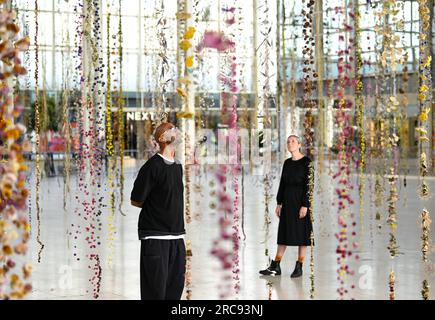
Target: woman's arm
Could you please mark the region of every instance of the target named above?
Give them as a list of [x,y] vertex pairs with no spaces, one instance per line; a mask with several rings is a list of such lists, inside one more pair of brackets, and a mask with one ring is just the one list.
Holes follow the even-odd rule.
[[276,198],[277,204],[278,205],[282,205],[284,194],[284,188],[285,186],[284,177],[285,163],[284,163],[281,175],[280,180],[279,186]]

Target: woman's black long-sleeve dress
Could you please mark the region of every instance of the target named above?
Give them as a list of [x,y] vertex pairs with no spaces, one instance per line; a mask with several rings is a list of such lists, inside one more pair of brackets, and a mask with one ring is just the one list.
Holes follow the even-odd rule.
[[[309,203],[309,172],[311,160],[308,156],[304,156],[298,160],[287,159],[284,163],[278,191],[276,198],[278,205],[282,205],[279,223],[277,244],[289,246],[311,246],[311,237],[312,225],[310,215],[311,215]],[[303,206],[308,208],[307,215],[301,219],[299,217],[299,210]]]

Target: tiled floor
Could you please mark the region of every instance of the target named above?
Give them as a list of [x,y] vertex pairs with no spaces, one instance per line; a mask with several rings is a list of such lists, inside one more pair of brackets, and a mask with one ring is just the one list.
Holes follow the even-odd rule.
[[[421,299],[421,283],[424,278],[428,279],[430,285],[434,286],[434,273],[426,269],[421,262],[421,230],[419,217],[424,204],[416,195],[417,177],[408,177],[407,188],[403,187],[402,179],[399,190],[397,239],[401,255],[391,261],[387,248],[388,242],[388,227],[384,222],[387,212],[385,199],[382,211],[383,216],[382,229],[377,227],[377,221],[373,221],[374,211],[372,202],[373,176],[367,175],[366,180],[364,226],[357,225],[360,246],[354,254],[359,253],[359,262],[350,262],[350,267],[357,273],[348,279],[348,283],[355,283],[356,287],[345,298],[368,299],[388,299],[388,275],[392,266],[396,274],[396,299]],[[32,175],[28,180],[32,190],[30,201],[30,211],[32,226],[31,257],[34,266],[32,299],[92,299],[92,287],[88,279],[93,274],[88,267],[89,262],[85,256],[87,246],[80,237],[78,241],[80,262],[75,260],[73,247],[75,242],[67,233],[76,215],[73,208],[80,207],[74,198],[77,189],[75,176],[71,176],[71,190],[67,211],[63,211],[63,176],[43,179],[41,186],[41,239],[45,246],[42,255],[41,263],[37,262],[35,195],[34,191],[35,181]],[[251,176],[245,172],[244,181],[244,231],[247,238],[240,243],[240,279],[241,289],[238,295],[229,295],[229,299],[269,299],[269,284],[271,284],[271,299],[310,299],[309,255],[304,266],[304,277],[292,280],[289,275],[292,270],[297,252],[297,248],[289,248],[282,262],[283,276],[274,278],[261,278],[258,273],[259,269],[266,267],[268,260],[264,253],[266,244],[274,256],[277,225],[277,219],[274,215],[274,199],[278,181],[276,175],[271,192],[272,198],[270,206],[271,218],[270,233],[265,245],[264,216],[265,209],[262,176]],[[109,249],[108,226],[109,208],[103,208],[100,254],[102,270],[100,299],[139,299],[139,243],[136,230],[139,209],[130,206],[128,201],[133,181],[140,163],[128,162],[125,170],[124,217],[117,211],[115,216],[116,236],[114,250]],[[212,168],[208,168],[204,174],[192,173],[191,197],[193,221],[187,227],[187,239],[192,241],[192,299],[219,299],[218,285],[222,283],[222,273],[218,260],[209,254],[213,241],[219,234],[217,213],[209,207],[214,200],[209,182],[215,179]],[[316,182],[317,186],[321,185],[323,191],[315,194],[315,223],[316,245],[314,252],[315,266],[315,299],[336,299],[338,287],[336,253],[336,207],[332,204],[334,180],[324,173]],[[435,218],[435,196],[425,203]],[[431,189],[435,191],[435,178],[429,178]],[[359,208],[357,204],[353,209],[359,222]],[[108,192],[101,188],[99,192],[107,198]],[[358,194],[353,191],[353,199],[358,200]],[[113,264],[109,264],[109,257],[113,257]],[[105,178],[102,185],[108,185]],[[227,189],[231,192],[230,182]],[[431,258],[435,255],[432,249]]]

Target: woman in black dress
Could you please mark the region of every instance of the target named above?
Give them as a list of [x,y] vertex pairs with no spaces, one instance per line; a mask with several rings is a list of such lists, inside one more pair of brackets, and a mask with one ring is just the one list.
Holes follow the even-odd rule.
[[311,246],[311,236],[312,226],[309,207],[309,170],[311,160],[300,152],[301,144],[300,138],[295,135],[290,135],[287,140],[287,147],[292,156],[284,162],[278,191],[276,199],[277,201],[276,213],[279,219],[278,236],[277,242],[278,246],[276,256],[267,269],[259,271],[264,275],[281,275],[280,262],[287,246],[298,246],[298,259],[294,270],[291,276],[293,278],[302,276],[302,268],[307,246]]

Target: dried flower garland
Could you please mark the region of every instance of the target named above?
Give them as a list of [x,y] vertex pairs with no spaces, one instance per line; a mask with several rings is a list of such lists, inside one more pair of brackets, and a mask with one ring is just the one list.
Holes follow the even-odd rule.
[[[226,297],[231,293],[231,289],[234,289],[236,295],[240,292],[239,263],[239,246],[240,234],[239,230],[238,195],[239,191],[238,175],[241,167],[237,164],[233,165],[229,168],[226,164],[218,164],[217,176],[219,183],[219,188],[217,193],[219,201],[218,211],[220,212],[219,221],[221,234],[220,239],[214,241],[211,253],[221,261],[222,267],[225,271],[231,269],[233,276],[224,275],[223,280],[223,284],[219,285],[221,298]],[[210,32],[204,35],[200,48],[208,47],[215,48],[224,53],[225,63],[220,78],[222,85],[221,102],[222,100],[222,117],[230,130],[229,133],[229,144],[232,145],[236,144],[237,134],[237,97],[238,87],[235,80],[237,68],[235,49],[235,43],[230,39],[234,37],[233,31],[229,28],[228,38],[224,37],[224,33],[218,33]],[[236,7],[225,7],[221,9],[227,16],[225,22],[228,27],[234,24]],[[226,191],[227,173],[231,169],[232,179],[232,186],[235,196],[232,200]],[[224,241],[231,241],[232,246],[231,250],[226,249],[224,245]],[[231,46],[226,46],[216,45],[219,43],[231,43]],[[232,277],[233,285],[229,285],[228,282]],[[225,139],[225,136],[219,136],[219,139]]]
[[303,70],[302,68],[303,76],[303,107],[307,109],[304,120],[304,127],[305,131],[304,133],[306,150],[307,156],[313,159],[313,155],[314,145],[313,141],[314,137],[314,131],[313,127],[314,121],[312,113],[312,109],[318,107],[312,98],[314,86],[314,81],[318,77],[314,67],[314,51],[315,43],[314,39],[313,20],[315,0],[303,0],[304,6],[307,6],[302,10],[303,20],[303,27],[302,31],[304,36],[305,43],[302,51],[303,55]]
[[125,132],[124,117],[124,107],[125,103],[123,95],[123,42],[122,19],[122,2],[123,1],[119,0],[118,5],[118,14],[119,18],[118,25],[118,46],[119,68],[119,84],[117,101],[118,111],[118,132],[119,156],[120,162],[117,173],[118,173],[119,191],[119,211],[124,217],[125,215],[122,210],[123,199],[124,189],[124,157],[125,143],[124,136]]
[[[310,216],[311,223],[314,230],[314,182],[315,178],[314,173],[314,162],[310,162],[309,169],[309,175],[308,182],[309,180],[308,192]],[[313,299],[315,298],[315,280],[314,257],[314,243],[315,239],[314,235],[314,231],[312,229],[310,236],[311,247],[310,260],[310,298]]]
[[390,185],[390,191],[388,199],[388,213],[387,222],[390,227],[390,242],[388,246],[390,257],[393,258],[398,255],[398,247],[396,239],[397,223],[397,211],[396,204],[398,199],[398,195],[396,186],[397,184],[398,176],[395,172],[394,167],[390,168],[390,173],[387,177]]
[[423,300],[429,300],[430,298],[430,287],[428,282],[425,278],[422,283],[422,288],[421,292]]
[[[69,235],[70,231],[70,215],[68,211],[67,205],[70,194],[70,186],[71,178],[70,180],[71,166],[71,143],[72,139],[71,134],[71,124],[69,119],[70,113],[71,82],[72,70],[70,39],[70,34],[68,28],[66,31],[66,38],[63,38],[63,42],[69,43],[66,52],[62,52],[63,57],[62,62],[62,70],[65,70],[63,79],[62,104],[61,133],[65,140],[65,152],[63,162],[63,206],[67,239],[67,248],[70,249],[70,239]],[[68,25],[69,19],[69,15],[65,24]]]
[[[181,119],[180,127],[185,130],[184,149],[184,158],[188,159],[191,153],[191,134],[189,129],[192,124],[187,119],[193,120],[195,116],[194,110],[191,109],[191,103],[192,93],[190,91],[192,87],[192,82],[191,75],[193,71],[194,63],[194,59],[192,43],[196,30],[193,26],[187,26],[191,21],[187,21],[192,17],[191,13],[187,12],[187,2],[183,0],[179,0],[177,6],[179,10],[176,15],[177,17],[177,23],[179,46],[179,50],[177,56],[178,68],[178,74],[179,76],[176,91],[181,98],[181,110],[176,113],[177,119]],[[187,160],[185,166],[184,176],[185,182],[185,215],[186,223],[190,224],[192,220],[191,209],[191,161]],[[191,256],[189,255],[186,272],[186,299],[191,299],[192,286]],[[178,61],[181,57],[184,62]]]
[[186,300],[191,300],[192,296],[192,248],[191,241],[189,240],[187,241],[186,242],[186,275],[185,273],[186,281],[185,285],[186,287]]
[[[432,22],[431,21],[430,2],[426,0],[418,0],[419,10],[420,25],[419,42],[420,59],[419,68],[419,88],[418,97],[420,109],[420,113],[418,117],[419,122],[419,126],[415,129],[419,135],[418,139],[420,186],[418,194],[423,201],[427,200],[430,195],[429,185],[426,178],[428,174],[428,159],[431,153],[429,144],[430,140],[428,136],[429,126],[429,114],[432,109],[433,112],[432,91],[432,71],[431,67],[432,57],[432,50],[428,40],[431,35]],[[428,254],[430,242],[430,227],[431,221],[429,211],[424,207],[422,214],[422,258],[424,262],[428,262]],[[424,300],[429,299],[429,285],[426,279],[423,281],[422,296]]]
[[37,241],[39,245],[38,256],[38,263],[41,263],[41,258],[42,252],[45,246],[41,240],[41,215],[40,192],[40,187],[42,175],[41,168],[40,140],[41,123],[39,101],[39,44],[38,40],[39,20],[39,15],[38,0],[35,0],[35,34],[34,38],[35,48],[35,113],[35,122],[36,144],[36,178],[35,201],[36,210],[37,226]]
[[105,101],[106,106],[105,111],[105,127],[106,149],[108,165],[107,168],[107,172],[109,191],[109,197],[110,213],[108,216],[108,245],[110,253],[109,252],[108,263],[110,267],[113,261],[114,251],[115,231],[114,220],[116,208],[115,177],[116,166],[115,149],[113,141],[112,118],[112,96],[111,59],[111,40],[110,29],[111,15],[109,1],[107,4],[106,30],[107,52],[106,56],[107,72],[106,94]]
[[[398,18],[398,13],[402,5],[395,0],[388,0],[383,3],[382,10],[376,13],[382,24],[375,26],[375,31],[382,36],[382,48],[379,55],[381,67],[380,71],[388,72],[386,76],[391,78],[391,83],[386,94],[387,98],[383,101],[383,112],[386,119],[387,138],[386,143],[387,157],[390,163],[389,170],[387,176],[390,188],[389,194],[387,199],[388,207],[388,212],[387,223],[390,228],[389,232],[390,238],[388,248],[391,259],[398,255],[398,246],[396,237],[397,227],[397,209],[398,193],[397,188],[399,160],[398,155],[398,151],[399,131],[397,127],[397,116],[400,103],[397,99],[397,94],[396,73],[399,64],[403,64],[403,57],[402,48],[397,46],[400,44],[400,37],[395,34],[395,30],[400,30],[404,22]],[[392,287],[391,282],[394,282],[394,277],[390,277],[390,292]],[[394,299],[394,294],[390,294],[390,299]],[[392,24],[395,28],[393,30]]]
[[[340,49],[338,53],[339,56],[337,65],[338,69],[338,78],[335,96],[339,101],[336,116],[336,120],[339,130],[335,148],[338,150],[338,165],[339,171],[332,176],[335,179],[339,178],[336,190],[338,210],[337,215],[339,230],[336,236],[339,242],[336,251],[338,255],[337,262],[339,266],[337,270],[338,275],[339,287],[337,291],[342,300],[349,291],[346,287],[345,280],[347,275],[353,275],[355,271],[350,269],[347,259],[353,256],[356,260],[360,257],[353,254],[352,250],[358,248],[359,244],[355,239],[356,235],[356,231],[348,229],[356,227],[355,215],[349,212],[354,202],[349,193],[354,189],[350,175],[351,171],[351,163],[358,161],[354,158],[357,148],[354,144],[356,132],[355,127],[351,125],[351,120],[348,111],[353,109],[353,101],[346,97],[346,89],[352,89],[354,84],[352,76],[354,58],[351,54],[354,50],[354,39],[349,35],[346,37],[343,33],[351,33],[354,29],[354,19],[353,6],[348,8],[338,7],[335,8],[337,16],[343,20],[339,41],[345,44],[344,49]],[[352,284],[349,288],[353,289],[356,287]],[[350,19],[353,22],[348,23],[346,19]]]
[[391,300],[395,300],[395,275],[393,270],[391,270],[389,276],[389,299]]
[[[262,88],[259,93],[256,85],[257,79],[254,79],[256,100],[255,103],[255,115],[257,118],[257,127],[260,131],[259,139],[265,139],[265,131],[261,130],[270,128],[270,115],[269,106],[271,97],[270,80],[270,69],[272,61],[271,62],[270,52],[272,43],[271,38],[270,6],[268,0],[263,0],[255,10],[261,9],[260,27],[259,31],[262,37],[260,44],[255,49],[255,60],[258,57],[261,62],[259,63],[260,71],[258,69],[256,60],[254,73],[262,76],[258,80]],[[270,260],[268,243],[271,220],[271,216],[269,208],[272,197],[272,191],[271,193],[273,179],[272,174],[266,173],[263,177],[262,182],[263,186],[264,202],[265,207],[263,227],[264,233],[265,256]]]
[[0,40],[1,44],[0,57],[0,73],[1,77],[0,88],[0,137],[2,142],[0,146],[0,271],[0,299],[21,299],[32,290],[32,286],[28,281],[33,267],[26,262],[20,269],[14,259],[14,255],[27,255],[27,243],[30,237],[30,227],[25,212],[29,192],[25,186],[27,169],[20,142],[25,130],[24,126],[17,121],[24,108],[13,96],[13,83],[15,78],[28,73],[21,63],[20,54],[29,49],[30,41],[28,37],[17,39],[21,28],[15,23],[16,12],[8,9],[4,1],[0,1]]
[[[99,31],[94,28],[98,21],[97,17],[99,10],[99,5],[91,0],[84,0],[83,4],[78,6],[83,10],[80,36],[81,40],[79,50],[81,61],[80,65],[81,77],[80,129],[80,135],[83,139],[78,159],[78,193],[75,200],[82,207],[76,207],[75,211],[78,219],[75,232],[74,240],[78,240],[78,236],[82,234],[88,246],[89,252],[86,256],[90,263],[88,267],[93,273],[88,280],[93,287],[93,297],[98,298],[100,294],[102,275],[102,269],[98,249],[101,244],[99,233],[101,229],[101,202],[98,198],[98,189],[95,193],[95,188],[100,186],[99,178],[102,169],[101,152],[98,145],[97,126],[104,124],[99,118],[100,112],[95,108],[99,106],[98,91],[98,82],[95,78],[95,73],[100,57],[100,51],[96,49],[96,41],[100,40]],[[73,247],[77,250],[77,244]]]
[[[167,75],[169,72],[169,60],[167,54],[167,38],[166,34],[167,26],[167,19],[165,15],[165,9],[163,0],[161,0],[160,9],[156,9],[155,15],[158,16],[157,31],[157,38],[159,45],[160,50],[158,55],[160,58],[160,62],[155,66],[159,66],[159,70],[157,70],[158,79],[159,87],[161,90],[161,96],[158,97],[162,100],[154,105],[157,114],[161,114],[161,112],[166,112],[168,107],[168,101],[166,93],[167,91],[167,87],[171,79],[167,79]],[[177,14],[177,19],[181,19],[180,18]]]
[[363,64],[362,57],[361,39],[360,14],[360,7],[357,2],[354,8],[354,22],[355,34],[354,38],[355,50],[355,78],[356,76],[355,95],[356,121],[357,127],[360,159],[358,163],[359,167],[359,184],[358,188],[359,194],[360,218],[360,234],[364,234],[364,202],[365,180],[365,176],[364,172],[365,166],[365,156],[366,148],[364,128],[364,108],[363,87],[363,83],[362,68]]
[[[195,27],[188,25],[189,23],[188,19],[192,16],[187,10],[185,1],[180,1],[178,4],[179,10],[178,19],[179,27],[183,32],[179,43],[179,47],[183,53],[183,63],[181,69],[181,75],[183,76],[178,79],[178,84],[176,90],[181,97],[182,111],[176,112],[177,119],[194,119],[195,115],[194,110],[192,110],[191,95],[190,90],[192,86],[192,82],[191,75],[193,71],[194,63],[194,55],[192,49],[192,42],[196,31]],[[190,223],[192,219],[191,215],[190,200],[191,173],[190,160],[186,162],[185,171],[185,196],[186,200],[185,211],[186,222]],[[190,130],[188,129],[192,124],[183,122],[182,126],[185,130],[185,151],[184,149],[186,160],[191,154],[191,143]]]
[[428,256],[430,244],[430,226],[432,221],[431,220],[429,215],[429,211],[427,209],[423,209],[421,216],[422,237],[421,235],[422,243],[422,249],[421,247],[423,261],[426,262],[428,261]]

